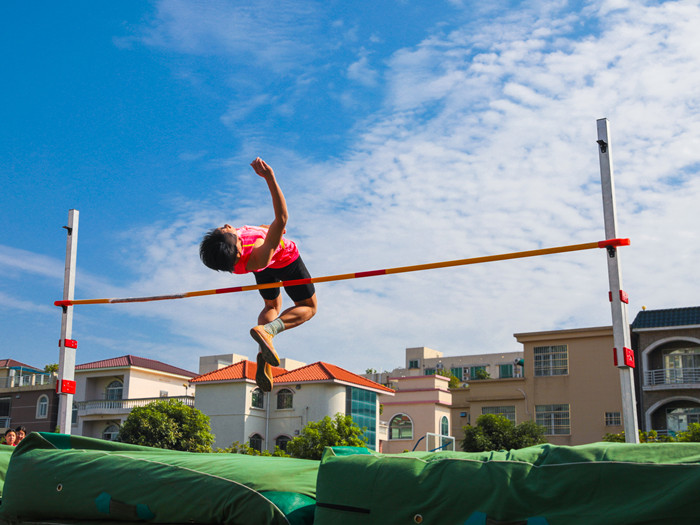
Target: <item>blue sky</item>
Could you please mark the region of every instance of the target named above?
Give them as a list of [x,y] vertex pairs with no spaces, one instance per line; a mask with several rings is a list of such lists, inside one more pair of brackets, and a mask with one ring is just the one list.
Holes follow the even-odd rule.
[[[623,284],[630,297],[630,318],[642,308],[698,306],[700,115],[700,5],[689,1],[493,2],[306,2],[297,0],[236,2],[7,2],[3,10],[0,97],[0,166],[3,230],[0,240],[0,298],[5,356],[38,366],[57,361],[61,311],[51,304],[61,297],[68,209],[80,210],[76,298],[144,296],[249,284],[252,277],[215,274],[199,263],[196,245],[211,225],[267,223],[273,217],[265,186],[247,165],[258,154],[273,166],[290,205],[289,237],[298,241],[312,275],[329,275],[601,240],[604,236],[596,139],[596,118],[610,119],[616,179],[620,236],[632,238],[632,246],[622,251]],[[306,362],[325,360],[356,372],[402,366],[405,347],[428,346],[450,355],[520,350],[513,333],[607,325],[611,322],[604,252],[597,251],[318,285],[319,313],[310,323],[277,337],[279,354]],[[196,371],[200,355],[236,353],[254,357],[256,349],[247,335],[262,304],[255,291],[242,294],[143,304],[75,307],[74,329],[79,363],[128,354],[157,359]]]

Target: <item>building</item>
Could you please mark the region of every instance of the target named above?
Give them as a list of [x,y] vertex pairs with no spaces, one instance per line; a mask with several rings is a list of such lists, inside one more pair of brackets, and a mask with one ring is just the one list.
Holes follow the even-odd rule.
[[0,364],[0,432],[23,425],[29,431],[43,431],[50,432],[55,431],[57,423],[58,407],[58,397],[55,392],[56,382],[56,375],[46,373],[42,370],[11,359],[1,359]]
[[631,327],[633,348],[636,352],[638,365],[640,370],[637,380],[641,385],[641,393],[639,403],[641,408],[640,427],[644,430],[655,430],[660,434],[674,434],[688,429],[690,423],[700,423],[700,307],[689,307],[658,310],[644,310],[638,313]]
[[620,433],[623,429],[620,372],[613,362],[613,327],[599,327],[515,334],[516,339],[524,346],[525,379],[524,383],[525,405],[525,414],[516,415],[516,420],[533,419],[547,430],[545,434],[548,442],[559,445],[576,445],[601,441],[606,433]]
[[274,386],[271,393],[263,393],[255,383],[256,363],[243,359],[233,364],[204,373],[190,382],[198,387],[195,406],[210,418],[212,431],[215,435],[214,448],[227,448],[235,442],[249,443],[254,449],[274,451],[275,445],[285,450],[287,442],[299,434],[303,427],[310,422],[321,420],[326,416],[334,417],[338,413],[351,415],[358,426],[364,428],[369,447],[376,450],[379,440],[378,436],[379,406],[376,395],[394,393],[391,389],[331,364],[322,362],[305,365],[294,361],[282,359],[281,367],[272,367]]
[[384,453],[399,453],[412,450],[420,446],[419,450],[433,449],[442,444],[430,441],[430,435],[441,436],[451,436],[452,427],[450,421],[452,401],[452,393],[449,388],[449,379],[441,375],[432,374],[420,376],[407,376],[391,378],[390,383],[395,390],[395,395],[391,397],[383,395],[379,398],[382,408],[382,418],[386,423],[388,433],[385,440],[381,441],[380,451]]
[[133,408],[146,405],[154,401],[165,399],[176,399],[190,406],[194,406],[194,398],[189,381],[195,373],[158,361],[130,355],[77,365],[75,369],[76,392],[74,398],[72,420],[72,434],[111,440],[115,440],[122,424]]

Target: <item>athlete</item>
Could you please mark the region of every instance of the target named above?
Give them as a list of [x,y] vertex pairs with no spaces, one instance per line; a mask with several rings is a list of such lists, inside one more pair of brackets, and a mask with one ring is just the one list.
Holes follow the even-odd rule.
[[[272,200],[274,219],[270,225],[233,227],[229,224],[210,230],[200,243],[200,258],[205,265],[214,270],[240,274],[252,272],[258,284],[311,278],[295,243],[283,237],[288,219],[288,212],[285,198],[276,180],[273,170],[265,161],[258,157],[251,164],[256,173],[266,181]],[[317,311],[317,301],[313,283],[283,287],[295,305],[283,311],[280,287],[258,290],[264,301],[264,307],[258,317],[258,325],[250,330],[251,336],[259,345],[257,360],[256,382],[263,392],[272,391],[273,381],[271,366],[279,366],[280,362],[272,341],[273,337],[284,330],[296,327],[312,318]]]

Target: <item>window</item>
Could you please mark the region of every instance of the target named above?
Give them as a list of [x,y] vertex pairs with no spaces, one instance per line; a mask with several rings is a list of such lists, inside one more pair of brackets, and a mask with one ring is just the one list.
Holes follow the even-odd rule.
[[700,382],[700,347],[690,347],[664,351],[664,381],[667,384],[680,383],[695,383]]
[[513,365],[511,364],[503,364],[499,365],[499,377],[502,378],[512,378],[513,376]]
[[447,417],[443,416],[441,419],[441,426],[440,431],[441,435],[445,436],[449,436],[449,422]]
[[257,433],[250,437],[249,443],[250,447],[258,451],[258,452],[262,452],[263,438]]
[[291,390],[285,388],[281,390],[277,393],[277,409],[289,409],[293,408],[293,394]]
[[687,431],[690,425],[694,423],[700,423],[700,407],[695,406],[695,407],[666,408],[667,428],[671,432]]
[[619,426],[622,424],[621,417],[621,412],[605,412],[605,426]]
[[117,441],[118,436],[119,432],[119,426],[115,424],[111,424],[105,428],[102,434],[102,439],[109,441]]
[[470,380],[486,379],[490,377],[487,371],[485,366],[472,366],[470,369]]
[[264,394],[260,388],[257,388],[252,391],[252,395],[251,406],[253,408],[264,409]]
[[567,345],[556,345],[554,346],[548,346],[534,347],[534,376],[543,376],[568,375],[568,352]]
[[106,400],[121,400],[123,393],[123,384],[120,380],[115,380],[108,385],[106,389]]
[[287,446],[288,442],[292,439],[290,437],[285,435],[280,435],[282,436],[277,437],[275,441],[275,445],[282,451],[286,451]]
[[568,404],[553,404],[549,405],[536,405],[536,423],[545,427],[545,435],[551,435],[570,434],[570,416]]
[[515,406],[483,406],[482,409],[482,415],[487,414],[501,415],[505,417],[514,423],[516,422]]
[[11,397],[2,397],[0,400],[0,425],[5,428],[10,426],[10,415]]
[[411,369],[415,369],[419,368],[419,360],[411,360],[410,359],[408,368]]
[[169,395],[168,391],[161,390],[159,394],[159,397],[164,398],[168,397]]
[[451,374],[455,377],[460,381],[462,381],[463,377],[462,372],[463,374],[463,369],[462,367],[458,367],[454,368],[454,367],[450,369]]
[[363,436],[367,442],[367,446],[374,451],[376,440],[377,412],[377,393],[354,387],[346,387],[346,414],[351,416],[353,420],[363,430]]
[[436,369],[434,368],[426,368],[425,371],[425,375],[435,375],[436,371]]
[[73,400],[72,407],[71,420],[72,426],[77,426],[78,422],[78,404],[74,401]]
[[38,399],[36,409],[36,419],[44,419],[48,417],[48,410],[49,400],[47,395],[41,395]]
[[398,439],[413,439],[413,427],[411,419],[406,414],[398,414],[391,419],[389,426],[389,440]]

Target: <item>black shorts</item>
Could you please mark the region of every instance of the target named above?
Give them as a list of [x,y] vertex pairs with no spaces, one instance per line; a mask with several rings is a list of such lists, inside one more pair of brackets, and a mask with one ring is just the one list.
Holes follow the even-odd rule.
[[[302,279],[309,279],[311,276],[302,260],[300,255],[295,261],[282,268],[267,268],[259,272],[252,272],[254,273],[257,284],[262,284]],[[315,292],[315,288],[312,283],[284,287],[287,294],[294,302],[301,301],[311,298]],[[267,300],[272,300],[277,298],[280,293],[280,288],[259,289],[260,295]]]

